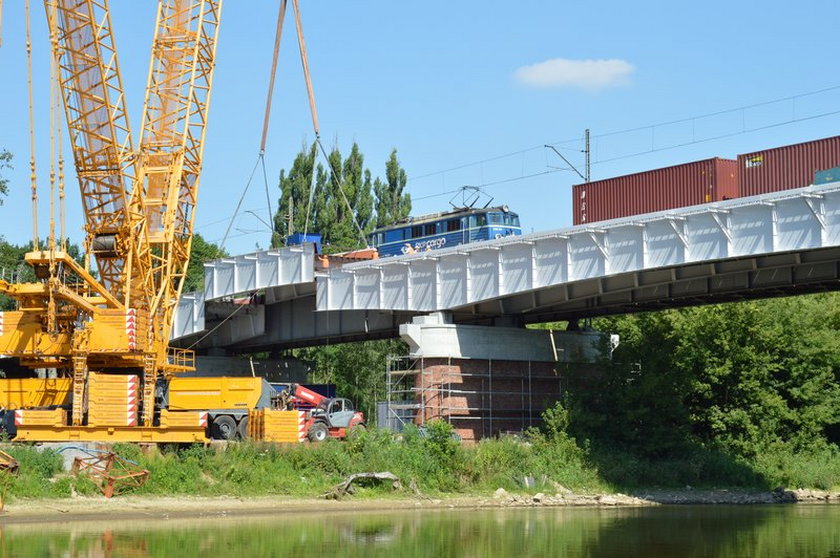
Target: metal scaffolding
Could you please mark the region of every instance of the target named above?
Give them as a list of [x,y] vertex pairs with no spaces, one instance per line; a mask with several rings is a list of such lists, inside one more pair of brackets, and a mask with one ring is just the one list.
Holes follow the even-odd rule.
[[[503,371],[493,360],[472,360],[454,359],[430,359],[393,356],[388,359],[386,393],[384,413],[386,418],[380,425],[399,431],[409,422],[421,426],[431,419],[445,420],[458,429],[471,430],[476,438],[509,432],[521,432],[540,423],[540,414],[545,410],[547,400],[539,395],[557,396],[552,400],[559,399],[562,393],[561,376],[556,372],[549,374],[533,369],[537,363],[527,361],[519,362],[521,373],[510,373],[510,360]],[[463,364],[468,362],[472,371],[463,371]],[[429,365],[430,360],[436,364]]]

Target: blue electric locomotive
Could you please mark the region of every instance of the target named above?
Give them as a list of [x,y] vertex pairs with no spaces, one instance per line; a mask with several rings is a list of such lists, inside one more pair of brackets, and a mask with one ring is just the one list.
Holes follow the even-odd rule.
[[380,257],[422,252],[474,242],[502,238],[506,236],[522,234],[518,215],[510,211],[507,206],[484,208],[463,208],[452,211],[409,218],[396,224],[374,230],[369,237],[370,246],[377,248]]

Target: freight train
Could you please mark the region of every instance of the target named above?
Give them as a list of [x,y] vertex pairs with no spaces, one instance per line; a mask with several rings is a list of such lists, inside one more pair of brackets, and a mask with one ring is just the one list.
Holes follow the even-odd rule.
[[840,166],[840,135],[818,140],[738,155],[737,160],[716,158],[586,183],[573,185],[573,224],[578,225],[648,213],[808,186],[812,184],[840,179],[840,174],[835,167]]

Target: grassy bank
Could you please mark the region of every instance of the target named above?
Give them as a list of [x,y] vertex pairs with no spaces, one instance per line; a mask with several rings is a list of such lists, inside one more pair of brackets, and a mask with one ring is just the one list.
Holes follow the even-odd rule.
[[[638,458],[630,454],[585,448],[561,431],[531,432],[524,438],[507,437],[485,440],[474,446],[463,446],[453,439],[448,424],[431,424],[425,437],[412,428],[400,437],[373,429],[344,442],[330,441],[319,445],[276,446],[247,443],[233,444],[224,449],[195,446],[145,454],[135,445],[118,445],[115,451],[151,471],[150,479],[137,493],[151,495],[236,496],[279,495],[314,497],[324,493],[352,473],[371,471],[390,471],[426,495],[488,494],[500,487],[512,492],[556,492],[558,484],[577,492],[606,492],[656,487],[715,487],[769,489],[777,487],[830,489],[840,486],[840,455],[831,449],[812,455],[793,455],[782,451],[768,453],[753,461],[734,459],[722,454],[698,450],[679,459],[655,460]],[[96,488],[87,480],[74,478],[61,471],[61,456],[49,450],[41,452],[30,446],[16,446],[10,450],[21,463],[20,476],[9,481],[8,494],[11,498],[59,498],[79,494],[96,494]],[[391,488],[374,486],[360,489],[356,497],[382,497],[392,494]],[[533,487],[522,486],[526,475],[536,480]]]

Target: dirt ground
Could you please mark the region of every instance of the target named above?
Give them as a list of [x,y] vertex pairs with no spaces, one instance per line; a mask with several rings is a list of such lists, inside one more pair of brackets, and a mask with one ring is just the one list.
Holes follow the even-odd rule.
[[340,501],[309,498],[298,498],[277,496],[237,498],[233,497],[183,497],[117,496],[111,499],[100,497],[80,497],[69,499],[41,500],[19,500],[8,504],[0,516],[0,525],[14,523],[34,523],[80,521],[108,519],[162,519],[267,515],[342,512],[405,510],[419,508],[474,508],[487,506],[486,498],[467,497],[440,499],[397,498],[391,499],[358,499],[348,498]]
[[705,504],[740,505],[749,504],[840,503],[840,493],[808,490],[790,491],[754,492],[720,490],[638,491],[632,495],[618,494],[576,494],[569,492],[549,495],[543,494],[530,495],[510,494],[499,488],[494,495],[432,498],[422,496],[369,499],[348,497],[339,501],[319,499],[276,496],[239,498],[233,497],[160,497],[127,495],[106,499],[102,497],[83,497],[55,500],[19,500],[8,504],[0,517],[0,524],[42,523],[77,521],[151,519],[204,518],[290,514],[376,512],[397,510],[462,508],[467,509],[521,507],[610,507]]

